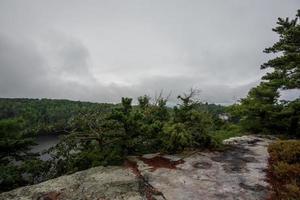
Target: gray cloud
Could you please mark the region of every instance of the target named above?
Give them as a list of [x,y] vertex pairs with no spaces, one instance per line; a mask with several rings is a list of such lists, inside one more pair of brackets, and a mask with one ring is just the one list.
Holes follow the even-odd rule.
[[12,96],[30,94],[34,92],[38,88],[39,83],[47,76],[47,70],[43,67],[44,63],[43,59],[39,55],[36,48],[29,43],[20,42],[14,41],[4,35],[0,35],[0,94],[3,96]]
[[194,87],[201,89],[200,98],[205,101],[229,104],[240,98],[245,96],[250,88],[258,84],[260,78],[264,72],[259,69],[260,65],[271,57],[263,54],[262,50],[276,41],[277,37],[271,30],[279,16],[294,16],[299,5],[298,0],[290,0],[283,2],[279,0],[253,1],[244,1],[232,0],[224,2],[215,0],[211,1],[138,1],[134,0],[124,1],[37,1],[31,0],[27,1],[3,0],[0,4],[0,97],[31,97],[68,98],[78,100],[105,102],[118,102],[121,96],[130,96],[135,97],[145,94],[153,95],[163,89],[167,95],[172,90],[171,100],[175,101],[176,95]]

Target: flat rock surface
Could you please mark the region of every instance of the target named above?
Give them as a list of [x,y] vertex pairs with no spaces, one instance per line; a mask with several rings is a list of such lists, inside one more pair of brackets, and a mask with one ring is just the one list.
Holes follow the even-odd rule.
[[237,138],[232,138],[223,142],[229,145],[228,149],[222,152],[190,152],[183,155],[169,155],[151,154],[140,157],[130,157],[125,167],[98,167],[50,180],[36,185],[19,188],[5,193],[0,194],[0,199],[21,199],[19,200],[36,199],[54,200],[63,199],[139,199],[198,200],[227,200],[225,199],[253,200],[266,199],[268,191],[268,185],[265,180],[266,176],[265,172],[268,157],[267,146],[273,140],[252,136],[245,136]]
[[[242,137],[232,138],[223,142],[230,145],[229,148],[223,152],[195,152],[189,155],[168,156],[160,155],[152,156],[152,161],[159,160],[158,157],[164,157],[170,159],[170,162],[176,164],[176,170],[168,165],[156,167],[159,165],[149,162],[145,162],[145,159],[136,159],[140,173],[146,179],[149,184],[161,192],[162,196],[161,198],[173,200],[184,200],[188,199],[193,200],[207,199],[212,200],[227,200],[225,199],[253,200],[266,199],[268,194],[268,185],[266,181],[265,169],[267,168],[267,161],[268,157],[267,146],[272,140],[253,136],[244,136]],[[177,164],[176,162],[181,159],[185,162]],[[147,154],[144,158],[151,159]]]
[[144,199],[139,191],[139,184],[134,174],[128,169],[121,167],[96,167],[70,175],[63,176],[38,184],[24,187],[0,194],[0,199],[3,200],[49,200],[101,200],[112,199],[121,200],[125,199],[132,200],[137,200]]

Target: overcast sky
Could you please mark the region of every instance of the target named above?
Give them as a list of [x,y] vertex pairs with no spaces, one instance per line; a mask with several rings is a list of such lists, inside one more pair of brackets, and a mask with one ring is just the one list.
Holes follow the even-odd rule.
[[197,88],[201,90],[200,98],[204,101],[215,103],[229,104],[246,95],[249,89],[259,83],[260,78],[264,72],[260,70],[260,65],[271,57],[262,52],[264,48],[272,45],[278,38],[271,30],[275,25],[278,17],[294,17],[296,10],[300,8],[300,0],[187,0],[109,0],[105,1],[71,0],[26,1],[0,0],[0,97],[61,98],[98,102],[118,102],[122,96],[135,97],[146,94],[153,96],[163,90],[166,95],[171,91],[173,95],[171,102],[178,93],[186,91],[191,87]]

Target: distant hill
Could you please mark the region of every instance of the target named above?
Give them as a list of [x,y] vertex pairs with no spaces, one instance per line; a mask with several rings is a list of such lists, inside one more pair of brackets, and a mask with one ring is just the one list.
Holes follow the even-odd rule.
[[214,116],[219,116],[217,115],[224,114],[226,111],[226,106],[219,105],[215,104],[201,103],[198,105],[200,110],[209,112],[210,113]]
[[105,103],[95,103],[76,101],[65,100],[45,99],[38,99],[16,98],[0,98],[0,120],[4,119],[13,118],[22,118],[26,123],[27,127],[37,133],[41,134],[54,133],[58,133],[63,130],[67,129],[71,119],[81,114],[95,112],[104,114],[109,112],[117,105]]

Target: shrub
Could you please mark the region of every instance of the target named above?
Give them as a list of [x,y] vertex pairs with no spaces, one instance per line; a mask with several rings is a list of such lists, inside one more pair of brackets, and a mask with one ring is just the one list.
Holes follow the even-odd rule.
[[296,140],[288,140],[286,141],[279,141],[269,145],[268,150],[270,155],[269,162],[269,181],[271,184],[273,192],[271,195],[271,199],[278,200],[294,200],[299,199],[300,195],[300,141]]
[[49,151],[52,156],[53,174],[56,176],[81,170],[100,165],[119,165],[129,155],[139,155],[147,153],[160,152],[176,153],[182,151],[186,148],[204,148],[211,147],[212,143],[211,137],[208,133],[212,129],[213,125],[212,117],[209,113],[197,109],[198,102],[192,100],[193,95],[193,91],[189,94],[183,96],[179,96],[180,103],[173,108],[166,107],[167,99],[159,97],[152,103],[149,96],[143,96],[138,99],[138,105],[132,105],[132,98],[123,98],[120,105],[104,116],[97,112],[81,115],[74,119],[72,127],[74,127],[72,133],[68,135],[55,147]]
[[163,136],[162,134],[163,142],[163,146],[165,151],[168,152],[174,152],[182,150],[190,144],[191,144],[192,137],[190,133],[187,131],[185,126],[181,123],[174,123],[176,124],[169,123],[171,124],[166,124],[166,125],[163,130]]

